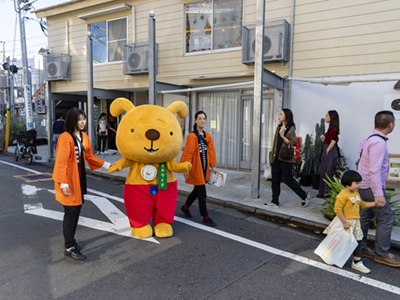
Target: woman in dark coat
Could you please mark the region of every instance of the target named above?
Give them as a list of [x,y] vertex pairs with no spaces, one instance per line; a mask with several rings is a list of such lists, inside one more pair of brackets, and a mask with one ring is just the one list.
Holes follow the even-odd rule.
[[321,163],[319,171],[320,177],[319,192],[317,197],[324,198],[326,195],[326,183],[322,180],[327,178],[326,177],[332,178],[333,171],[339,156],[339,150],[337,145],[338,141],[338,136],[340,133],[340,128],[339,116],[336,110],[331,110],[326,114],[325,121],[327,123],[329,123],[329,128],[325,135],[321,135],[321,140],[324,144],[322,153],[321,158]]
[[281,150],[283,146],[292,142],[293,147],[296,147],[298,141],[295,132],[295,125],[293,121],[293,112],[289,109],[282,109],[279,115],[278,120],[280,123],[277,128],[274,138],[274,142],[272,150],[269,155],[269,161],[271,165],[272,185],[272,201],[268,203],[263,204],[264,207],[271,207],[275,208],[279,207],[280,184],[282,180],[302,199],[302,207],[307,206],[310,195],[302,189],[297,181],[293,178],[292,174],[295,157],[288,159],[281,159]]

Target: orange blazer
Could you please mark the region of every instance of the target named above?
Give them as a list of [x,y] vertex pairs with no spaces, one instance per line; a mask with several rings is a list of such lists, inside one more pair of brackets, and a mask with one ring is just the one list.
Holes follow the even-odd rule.
[[[192,164],[192,168],[189,172],[188,179],[185,180],[186,183],[194,185],[204,185],[205,183],[204,175],[201,163],[200,152],[199,150],[198,139],[195,133],[191,132],[187,137],[185,147],[181,157],[180,162],[189,162]],[[207,153],[207,163],[206,180],[209,180],[209,176],[210,168],[216,166],[216,156],[213,141],[210,134],[206,131]]]
[[[77,206],[82,204],[82,198],[79,175],[75,150],[74,140],[68,132],[64,132],[60,136],[57,143],[56,159],[54,167],[52,179],[54,180],[55,186],[55,196],[57,201],[66,206]],[[85,149],[83,153],[84,159],[89,165],[90,169],[93,170],[100,168],[104,165],[104,161],[96,157],[93,153],[91,145],[88,136],[82,131],[82,143]],[[68,183],[71,195],[65,196],[60,187],[61,183]]]

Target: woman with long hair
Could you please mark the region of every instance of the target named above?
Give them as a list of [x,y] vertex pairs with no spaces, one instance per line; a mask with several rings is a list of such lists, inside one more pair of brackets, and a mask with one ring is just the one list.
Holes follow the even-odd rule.
[[101,113],[95,127],[95,133],[97,137],[98,147],[98,152],[102,155],[104,154],[106,147],[107,144],[108,130],[113,130],[116,134],[116,130],[110,126],[106,118],[106,113]]
[[291,110],[285,108],[279,113],[278,120],[280,123],[277,128],[274,138],[274,142],[272,150],[269,155],[269,161],[271,165],[271,172],[272,178],[271,182],[272,190],[272,201],[262,205],[265,207],[279,208],[280,185],[282,180],[288,186],[302,199],[301,206],[306,208],[310,195],[304,191],[293,177],[292,173],[295,160],[294,154],[290,159],[285,159],[281,157],[281,150],[283,147],[291,142],[294,148],[298,142],[295,132],[295,124],[293,120],[293,114]]
[[330,179],[332,177],[333,171],[339,156],[339,150],[337,144],[339,139],[338,136],[340,133],[340,125],[338,111],[332,110],[327,113],[324,121],[330,125],[325,135],[321,135],[321,140],[324,144],[321,157],[321,162],[319,172],[320,176],[319,191],[317,197],[325,198],[326,194],[326,184],[323,180],[327,175]]
[[192,218],[189,208],[198,197],[200,213],[203,218],[203,224],[210,226],[216,226],[216,223],[209,217],[206,205],[206,200],[207,196],[205,184],[209,179],[210,167],[215,174],[216,158],[215,149],[211,135],[204,130],[207,121],[207,117],[206,113],[202,111],[198,111],[195,115],[195,123],[192,132],[187,137],[185,147],[181,157],[180,162],[189,162],[192,164],[192,168],[189,172],[184,174],[186,183],[194,185],[193,191],[191,192],[181,210],[187,218]]
[[60,135],[57,145],[56,159],[54,167],[52,179],[54,180],[55,188],[55,198],[62,204],[64,209],[63,228],[63,234],[65,242],[65,246],[64,255],[77,260],[83,260],[87,257],[80,252],[81,248],[74,238],[82,205],[84,201],[83,195],[87,193],[87,189],[85,167],[85,162],[87,162],[91,170],[97,169],[101,167],[108,169],[111,163],[105,162],[94,155],[92,149],[88,136],[83,132],[86,124],[86,114],[80,109],[74,107],[67,112],[64,125],[65,132]]

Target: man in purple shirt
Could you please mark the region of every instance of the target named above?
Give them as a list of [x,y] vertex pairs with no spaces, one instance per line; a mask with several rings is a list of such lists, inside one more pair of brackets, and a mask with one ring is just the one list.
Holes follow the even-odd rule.
[[[395,119],[392,111],[379,111],[375,117],[375,130],[360,143],[359,152],[361,158],[358,166],[358,170],[362,177],[361,185],[359,192],[362,199],[367,202],[375,202],[376,206],[361,210],[361,217],[360,219],[364,237],[361,243],[362,251],[362,256],[373,258],[375,262],[393,267],[400,267],[400,261],[396,259],[394,255],[389,253],[390,247],[391,233],[395,217],[391,208],[388,202],[386,192],[384,191],[389,170],[388,156],[389,152],[386,143],[388,139],[387,135],[393,131],[395,124]],[[378,220],[375,238],[375,253],[366,246],[368,231],[371,223],[375,218]]]

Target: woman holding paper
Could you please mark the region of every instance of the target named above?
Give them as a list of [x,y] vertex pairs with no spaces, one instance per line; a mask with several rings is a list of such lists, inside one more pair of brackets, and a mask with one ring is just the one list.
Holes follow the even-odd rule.
[[192,132],[187,137],[185,147],[182,154],[180,162],[189,162],[192,164],[192,168],[189,172],[184,174],[186,183],[194,185],[193,191],[191,192],[181,210],[187,218],[192,218],[189,208],[198,197],[200,213],[203,218],[203,224],[214,227],[217,224],[209,217],[206,205],[206,200],[207,196],[205,184],[209,180],[210,172],[210,167],[215,174],[216,158],[214,145],[210,134],[203,130],[207,121],[207,117],[206,113],[202,111],[198,111],[195,115],[195,123]]

